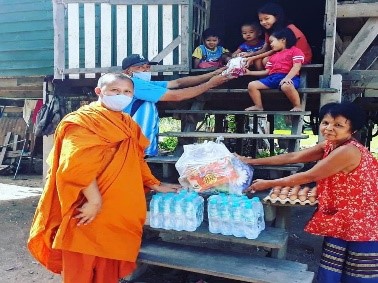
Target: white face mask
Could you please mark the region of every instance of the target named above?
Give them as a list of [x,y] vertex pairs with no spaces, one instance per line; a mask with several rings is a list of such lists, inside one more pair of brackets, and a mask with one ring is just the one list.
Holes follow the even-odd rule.
[[152,76],[151,72],[134,72],[133,75],[134,78],[138,78],[146,81],[151,81],[151,76]]
[[105,105],[105,107],[111,110],[116,111],[121,111],[129,105],[132,101],[133,97],[128,96],[120,94],[118,95],[104,95],[101,97],[99,97],[98,101],[99,101]]

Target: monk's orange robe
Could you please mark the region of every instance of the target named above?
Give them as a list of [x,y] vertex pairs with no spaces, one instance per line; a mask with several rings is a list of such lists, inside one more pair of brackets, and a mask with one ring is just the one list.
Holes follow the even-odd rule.
[[[111,111],[101,106],[97,101],[66,116],[58,126],[55,135],[54,145],[48,159],[50,168],[44,189],[34,216],[28,241],[28,247],[32,255],[52,272],[60,273],[62,269],[61,250],[65,250],[112,259],[135,262],[140,248],[142,231],[146,216],[146,204],[144,186],[148,187],[160,183],[152,174],[143,157],[148,141],[143,135],[139,127],[127,114]],[[96,178],[102,198],[102,209],[91,224],[77,226],[77,220],[72,217],[78,213],[76,208],[81,206],[85,200],[81,190],[87,187]]]

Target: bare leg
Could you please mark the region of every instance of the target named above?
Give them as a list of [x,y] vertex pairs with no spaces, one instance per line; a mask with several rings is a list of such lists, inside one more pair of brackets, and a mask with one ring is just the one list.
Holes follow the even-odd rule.
[[288,98],[291,103],[292,103],[293,107],[290,111],[302,111],[302,109],[300,101],[300,97],[298,92],[292,84],[283,84],[281,87],[281,89],[285,94]]
[[261,94],[260,90],[263,89],[268,89],[268,87],[260,82],[261,81],[253,81],[248,84],[248,92],[254,104],[254,106],[249,107],[244,110],[249,111],[263,110],[262,100],[261,98]]

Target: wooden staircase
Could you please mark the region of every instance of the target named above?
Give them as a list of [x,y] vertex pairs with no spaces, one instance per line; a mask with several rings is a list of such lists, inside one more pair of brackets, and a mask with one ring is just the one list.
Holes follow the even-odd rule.
[[[273,227],[268,227],[255,240],[212,234],[208,230],[206,222],[194,232],[177,231],[153,229],[147,224],[145,228],[178,237],[188,236],[213,241],[262,247],[270,250],[269,257],[253,256],[204,248],[190,246],[186,243],[181,244],[159,241],[144,241],[139,257],[138,262],[184,270],[248,282],[312,282],[314,274],[308,271],[305,265],[285,260],[287,248],[288,231],[287,227],[290,215],[290,206],[264,205],[267,223],[274,223]],[[224,88],[220,89],[211,89],[201,96],[193,100],[190,109],[166,109],[164,115],[180,117],[182,121],[182,130],[178,132],[166,132],[159,135],[179,138],[181,146],[187,142],[195,142],[199,140],[213,140],[221,136],[225,139],[225,145],[227,140],[244,140],[253,141],[257,151],[257,140],[268,140],[272,154],[276,139],[288,141],[288,152],[299,150],[299,141],[309,137],[302,133],[304,117],[312,113],[306,110],[298,112],[287,111],[288,100],[280,90],[266,90],[262,91],[264,111],[241,111],[251,103],[247,89],[241,88]],[[274,134],[274,126],[270,128],[270,133],[260,133],[257,126],[260,119],[265,119],[274,125],[275,115],[284,115],[290,117],[292,124],[290,135]],[[313,68],[309,66],[305,68],[301,76],[301,87],[299,91],[303,109],[307,109],[308,97],[312,95],[318,95],[337,92],[337,89],[329,88],[313,88],[307,87],[307,73],[312,70],[320,68],[318,64]],[[248,131],[224,132],[220,124],[226,115],[233,115],[240,120],[251,117],[253,122],[252,129]],[[176,171],[173,166],[177,161],[182,151],[178,150],[176,155],[149,157],[146,162],[163,165],[163,176],[169,178]],[[283,166],[255,166],[255,169],[268,170],[272,179],[285,174],[291,174],[303,168],[303,164],[292,164]],[[197,129],[197,123],[213,114],[215,118],[215,125],[214,130],[208,131]]]

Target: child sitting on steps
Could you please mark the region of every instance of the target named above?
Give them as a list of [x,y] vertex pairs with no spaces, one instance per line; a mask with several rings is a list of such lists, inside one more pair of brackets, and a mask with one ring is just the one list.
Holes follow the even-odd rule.
[[294,107],[289,111],[302,111],[299,94],[297,90],[300,83],[299,72],[304,61],[304,54],[299,48],[295,47],[296,39],[294,34],[288,27],[281,30],[275,32],[269,37],[270,46],[275,53],[269,57],[265,67],[267,69],[260,71],[251,71],[247,69],[245,75],[263,76],[268,75],[267,77],[253,81],[248,84],[248,91],[250,96],[254,103],[254,105],[245,109],[247,111],[256,111],[263,110],[263,108],[260,90],[267,89],[279,89],[283,91]]
[[220,41],[220,37],[218,33],[215,29],[209,28],[203,31],[202,36],[203,44],[198,46],[194,51],[192,55],[193,59],[193,66],[196,70],[196,68],[218,68],[223,66],[227,63],[230,58],[229,54],[229,50],[219,45]]
[[[261,38],[262,34],[262,29],[259,23],[244,23],[241,27],[241,31],[243,39],[245,40],[232,55],[233,58],[238,56],[243,57],[247,57],[255,55],[255,51],[256,52],[263,48],[265,41]],[[261,60],[257,60],[252,63],[261,65],[255,67],[259,70],[263,69],[262,62]]]

